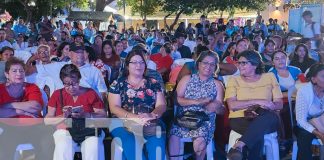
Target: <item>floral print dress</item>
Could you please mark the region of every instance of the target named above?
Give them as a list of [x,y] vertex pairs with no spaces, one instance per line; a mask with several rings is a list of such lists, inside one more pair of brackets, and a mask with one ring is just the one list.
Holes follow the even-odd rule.
[[152,78],[144,77],[144,79],[141,84],[137,89],[128,82],[126,77],[121,77],[113,82],[110,87],[109,92],[115,94],[119,94],[121,97],[121,107],[126,110],[128,111],[136,114],[141,113],[149,113],[153,111],[155,107],[157,92],[161,92],[162,91],[160,83],[156,80]]
[[[176,112],[176,117],[183,114],[186,111],[202,111],[206,112],[209,116],[210,120],[203,123],[202,126],[195,130],[191,130],[187,128],[181,127],[176,124],[173,124],[170,131],[170,135],[174,135],[183,138],[194,138],[203,137],[207,144],[209,143],[213,136],[215,129],[215,122],[216,114],[214,113],[210,113],[203,107],[205,106],[197,105],[189,105],[191,106],[186,106],[184,107],[178,106]],[[191,99],[210,98],[214,100],[216,98],[217,92],[216,85],[213,77],[211,77],[205,81],[201,80],[197,74],[193,74],[186,87],[184,98]]]

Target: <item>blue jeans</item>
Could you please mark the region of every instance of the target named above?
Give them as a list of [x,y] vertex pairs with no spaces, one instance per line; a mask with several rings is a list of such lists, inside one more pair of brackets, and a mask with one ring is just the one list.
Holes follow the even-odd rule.
[[[165,158],[165,147],[166,137],[163,133],[161,137],[153,136],[143,136],[146,141],[144,145],[144,146],[146,153],[143,152],[141,153],[144,160],[149,159],[147,160],[152,160],[159,159],[164,160]],[[135,160],[136,150],[136,146],[135,135],[132,133],[126,130],[126,128],[122,127],[118,127],[111,131],[111,136],[112,134],[113,138],[117,137],[121,139],[122,141],[123,155],[123,159],[125,158],[128,160]],[[161,157],[157,157],[156,151],[158,147],[160,151],[158,156],[162,156]]]

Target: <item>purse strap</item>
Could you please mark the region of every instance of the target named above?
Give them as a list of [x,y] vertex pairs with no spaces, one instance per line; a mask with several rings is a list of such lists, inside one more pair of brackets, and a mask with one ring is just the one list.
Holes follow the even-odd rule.
[[61,109],[63,109],[63,104],[64,106],[63,101],[63,89],[61,89],[59,90],[60,94],[59,98]]

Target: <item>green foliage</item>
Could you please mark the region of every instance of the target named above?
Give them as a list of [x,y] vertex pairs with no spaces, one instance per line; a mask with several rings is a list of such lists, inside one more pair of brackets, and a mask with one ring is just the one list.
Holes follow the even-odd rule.
[[68,6],[72,6],[82,8],[87,8],[89,5],[89,0],[52,0],[53,6],[54,9],[59,8],[64,8]]
[[[145,19],[147,15],[152,15],[156,12],[159,5],[159,1],[157,0],[125,0],[126,4],[126,6],[130,6],[131,8],[131,14],[134,15],[137,13]],[[119,6],[123,6],[123,1],[119,1],[118,4]]]
[[194,7],[200,5],[198,4],[202,2],[198,0],[162,0],[159,2],[162,7],[162,9],[161,10],[170,14],[176,13],[182,11],[183,14],[191,15],[194,11]]
[[[57,10],[65,8],[69,9],[73,6],[74,7],[85,8],[89,5],[89,0],[12,0],[2,1],[0,0],[0,8],[3,8],[7,10],[13,17],[15,19],[19,16],[23,17],[24,18],[28,20],[26,21],[33,20],[39,20],[40,17],[44,15],[51,15],[53,14],[55,10]],[[30,6],[31,2],[35,2],[35,6]]]

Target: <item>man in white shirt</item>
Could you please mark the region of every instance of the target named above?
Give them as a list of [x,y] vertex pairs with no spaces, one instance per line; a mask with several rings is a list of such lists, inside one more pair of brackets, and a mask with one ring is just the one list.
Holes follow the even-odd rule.
[[85,56],[84,54],[85,50],[84,46],[78,46],[72,45],[71,48],[70,55],[71,61],[69,62],[57,62],[44,65],[39,64],[31,71],[28,73],[38,71],[38,76],[43,77],[49,77],[53,80],[54,86],[54,90],[58,89],[63,88],[63,84],[60,78],[60,71],[62,67],[66,64],[67,64],[71,63],[75,65],[79,68],[81,75],[80,86],[91,88],[95,90],[100,96],[104,97],[107,91],[107,87],[105,84],[104,79],[101,73],[97,68],[93,66],[88,63],[85,63]]
[[312,20],[312,16],[313,16],[311,11],[306,10],[306,11],[303,12],[302,16],[305,22],[305,24],[302,28],[302,34],[304,37],[305,38],[310,38],[311,40],[311,49],[317,49],[319,44],[321,40],[320,33],[321,35],[320,28],[320,24]]
[[188,37],[187,38],[184,43],[184,45],[189,47],[192,53],[194,53],[194,49],[197,45],[194,39],[193,38],[193,34],[187,34]]
[[12,48],[13,48],[10,42],[6,40],[6,31],[4,29],[0,29],[0,50],[4,47],[6,46]]

